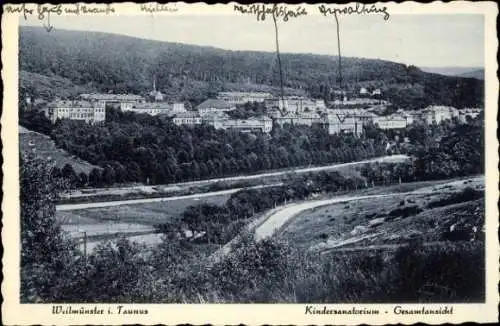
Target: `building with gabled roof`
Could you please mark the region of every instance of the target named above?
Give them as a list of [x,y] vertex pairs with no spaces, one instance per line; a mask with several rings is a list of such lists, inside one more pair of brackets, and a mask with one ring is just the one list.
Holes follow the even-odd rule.
[[233,104],[243,104],[249,102],[263,102],[267,99],[272,97],[272,94],[265,92],[218,92],[217,99]]
[[203,115],[204,114],[216,112],[225,112],[234,110],[236,107],[233,103],[218,99],[207,99],[207,100],[198,105],[196,108],[199,114]]
[[103,103],[107,107],[115,107],[119,108],[123,111],[129,109],[134,105],[146,102],[145,98],[139,95],[131,94],[115,94],[93,93],[88,94],[80,94],[78,99],[94,102],[99,102]]
[[48,103],[44,111],[46,117],[53,123],[61,119],[77,120],[92,124],[104,122],[106,117],[106,112],[104,104],[101,102],[95,102],[79,100],[75,101],[67,100],[57,100],[52,102]]
[[139,103],[125,109],[122,111],[129,112],[140,113],[152,115],[154,116],[160,114],[167,114],[172,111],[172,105],[168,104],[169,103],[151,102],[147,102],[145,103]]

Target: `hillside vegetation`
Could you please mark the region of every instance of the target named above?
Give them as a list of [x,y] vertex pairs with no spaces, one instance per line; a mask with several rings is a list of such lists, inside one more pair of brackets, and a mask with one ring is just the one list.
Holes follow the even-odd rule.
[[464,77],[471,78],[475,78],[480,80],[484,80],[484,68],[457,67],[419,67],[425,72],[438,74],[448,76]]
[[[279,87],[278,67],[275,52],[232,51],[200,46],[155,41],[103,33],[58,30],[48,34],[43,28],[29,27],[20,27],[20,70],[41,75],[62,77],[77,85],[101,91],[144,93],[151,90],[154,75],[161,91],[171,100],[189,101],[196,104],[222,90],[269,90],[269,86]],[[343,76],[345,85],[353,90],[359,85],[380,87],[388,99],[398,106],[412,109],[431,104],[453,105],[458,107],[483,105],[484,82],[471,78],[452,77],[426,73],[415,67],[381,60],[350,58],[343,58]],[[338,70],[336,57],[321,55],[283,53],[282,58],[285,87],[305,91],[315,98],[333,99],[332,89],[338,87]],[[37,84],[29,84],[27,79],[21,78],[21,91],[36,95],[41,95]]]

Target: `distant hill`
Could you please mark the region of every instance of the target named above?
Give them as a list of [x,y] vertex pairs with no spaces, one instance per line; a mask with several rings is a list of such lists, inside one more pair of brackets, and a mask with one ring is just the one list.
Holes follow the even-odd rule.
[[475,78],[480,80],[484,80],[484,69],[476,69],[478,70],[474,70],[467,72],[463,73],[457,76],[463,77],[470,78]]
[[458,67],[422,67],[421,69],[425,72],[434,73],[449,76],[465,77],[470,78],[474,78],[484,80],[484,68]]
[[[222,90],[263,90],[276,92],[279,85],[278,67],[275,53],[268,52],[223,50],[211,47],[148,40],[113,34],[89,32],[58,30],[47,33],[43,28],[31,27],[20,27],[20,70],[26,72],[21,77],[26,77],[28,73],[55,78],[63,78],[71,83],[70,88],[79,87],[105,92],[129,92],[143,95],[151,90],[154,77],[157,86],[169,100],[189,101],[196,104]],[[416,67],[380,60],[353,58],[343,58],[342,63],[343,86],[355,92],[360,85],[381,88],[385,97],[399,107],[412,109],[431,104],[453,105],[458,107],[483,105],[483,83],[473,78],[452,77],[426,73]],[[283,53],[282,58],[285,85],[289,92],[305,92],[314,97],[330,100],[334,98],[332,90],[339,86],[337,60],[335,56]],[[38,92],[36,84],[24,88],[27,78],[21,78],[21,87],[29,93]]]
[[96,88],[89,85],[77,85],[67,78],[51,74],[47,75],[29,72],[21,70],[19,73],[20,85],[20,92],[34,94],[38,97],[49,99],[58,96],[64,98],[76,97],[78,94],[96,91]]

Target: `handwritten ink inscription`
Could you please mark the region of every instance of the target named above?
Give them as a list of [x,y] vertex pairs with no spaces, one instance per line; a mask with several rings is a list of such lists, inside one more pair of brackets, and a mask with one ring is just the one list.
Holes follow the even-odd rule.
[[293,9],[289,9],[289,7],[275,4],[271,6],[265,5],[253,4],[251,5],[234,5],[233,10],[245,14],[256,15],[258,21],[263,21],[266,19],[267,15],[271,15],[271,17],[280,18],[286,23],[290,18],[294,18],[306,15],[308,14],[306,8],[299,6]]
[[[244,14],[255,15],[258,21],[264,21],[269,14],[271,17],[280,18],[286,23],[291,18],[296,18],[302,16],[308,15],[307,8],[299,6],[292,9],[290,7],[276,4],[272,5],[259,4],[245,5],[236,4],[232,7],[234,11]],[[319,11],[323,16],[336,15],[360,15],[383,14],[384,20],[388,20],[390,17],[387,7],[379,7],[375,4],[369,5],[358,3],[353,4],[353,5],[329,7],[322,5],[317,7]]]
[[368,5],[357,3],[355,5],[351,5],[342,7],[341,8],[335,7],[334,8],[323,5],[318,6],[318,10],[323,16],[340,14],[345,15],[353,15],[382,14],[384,15],[383,19],[387,20],[391,17],[386,7],[377,7],[377,4]]
[[6,13],[18,14],[22,14],[25,20],[26,20],[28,15],[30,16],[33,15],[34,9],[30,9],[26,7],[26,4],[23,4],[21,5],[16,6],[18,5],[11,6],[13,5],[7,5],[5,8]]
[[28,8],[26,4],[18,5],[7,5],[5,9],[7,13],[13,13],[22,14],[25,20],[30,16],[36,15],[39,20],[43,20],[50,14],[60,15],[67,14],[77,15],[92,14],[108,14],[115,13],[115,10],[113,6],[109,4],[103,5],[91,5],[76,3],[78,4],[59,4],[55,5],[47,4],[39,4],[34,8]]

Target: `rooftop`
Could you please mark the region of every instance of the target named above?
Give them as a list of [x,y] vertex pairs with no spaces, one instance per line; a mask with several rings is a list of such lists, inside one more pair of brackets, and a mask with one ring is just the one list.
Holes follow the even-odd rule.
[[91,93],[89,94],[82,94],[81,93],[80,98],[84,99],[103,100],[144,100],[143,96],[132,94],[115,94],[95,93]]
[[246,96],[265,97],[269,97],[273,96],[269,93],[265,92],[238,92],[228,91],[226,92],[220,92],[219,91],[218,96]]
[[103,107],[105,106],[92,102],[83,100],[56,100],[47,104],[48,107],[60,108],[61,107],[86,108]]
[[207,99],[207,100],[203,102],[197,106],[197,109],[215,108],[222,109],[230,109],[234,107],[235,106],[225,101],[218,99]]
[[168,104],[169,103],[153,102],[143,102],[145,103],[140,103],[133,105],[132,109],[155,109],[168,110],[172,108],[172,105]]

